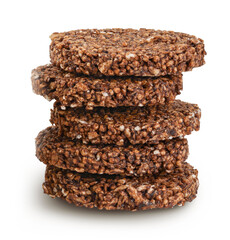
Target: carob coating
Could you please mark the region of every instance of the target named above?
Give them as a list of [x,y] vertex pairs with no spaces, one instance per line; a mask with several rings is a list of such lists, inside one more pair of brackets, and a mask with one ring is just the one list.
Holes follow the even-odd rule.
[[55,127],[48,127],[39,133],[36,139],[36,155],[38,159],[47,165],[52,165],[64,169],[69,169],[78,172],[87,172],[93,174],[119,174],[129,176],[142,176],[148,174],[156,174],[162,171],[166,171],[168,173],[173,172],[175,168],[182,166],[183,162],[187,159],[189,151],[188,147],[188,143],[186,139],[181,139],[177,138],[166,141],[162,141],[157,144],[148,146],[144,145],[115,146],[111,145],[89,145],[83,144],[78,140],[72,141],[65,137],[58,137],[57,130]]
[[50,49],[50,57],[53,64],[60,67],[67,72],[75,72],[79,74],[92,75],[121,76],[160,76],[169,75],[191,70],[195,67],[199,67],[205,63],[204,59],[205,53],[203,40],[194,36],[183,33],[169,31],[165,31],[149,29],[85,29],[59,33],[54,33],[50,36],[51,40]]
[[45,65],[37,68],[32,71],[32,76],[31,76],[33,91],[49,100],[55,99],[60,102],[63,108],[68,106],[75,107],[86,107],[87,110],[91,110],[95,107],[107,107],[130,106],[140,106],[160,104],[165,104],[173,102],[182,89],[183,85],[182,80],[182,74],[157,77],[134,77],[136,76],[128,77],[98,77],[78,75],[72,73],[68,73],[52,65]]
[[53,166],[47,166],[45,177],[45,181],[43,185],[44,192],[53,198],[58,197],[64,199],[69,203],[73,203],[77,206],[110,210],[130,210],[134,211],[139,210],[143,210],[157,208],[171,208],[177,205],[182,206],[187,202],[191,201],[195,198],[199,184],[197,176],[199,172],[186,162],[182,167],[174,170],[174,172],[169,174],[165,172],[155,175],[139,177],[127,177],[116,175],[107,175],[85,174],[78,173],[68,170],[59,169]]
[[153,107],[148,106],[140,108],[141,107],[100,108],[96,108],[91,111],[87,111],[83,108],[67,108],[66,110],[62,110],[60,104],[57,102],[54,103],[54,108],[51,112],[51,123],[56,125],[59,130],[59,135],[63,135],[73,139],[78,139],[86,144],[112,144],[120,146],[128,144],[155,144],[160,141],[188,135],[194,130],[198,131],[200,126],[200,121],[201,113],[198,105],[184,102],[177,100],[175,102],[169,105],[160,105]]

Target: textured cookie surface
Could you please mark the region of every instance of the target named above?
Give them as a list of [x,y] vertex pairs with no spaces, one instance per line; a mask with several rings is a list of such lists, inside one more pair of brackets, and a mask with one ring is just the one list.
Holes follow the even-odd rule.
[[75,107],[85,107],[89,110],[95,107],[139,106],[161,104],[173,102],[182,89],[182,74],[153,78],[155,77],[146,77],[142,78],[138,77],[103,77],[81,76],[72,73],[68,73],[52,65],[45,65],[37,68],[32,71],[32,85],[35,93],[43,96],[49,100],[55,99],[60,102],[63,108],[68,106]]
[[193,167],[186,163],[181,168],[177,168],[174,172],[169,174],[164,172],[154,177],[155,175],[139,177],[125,177],[114,175],[81,174],[67,170],[62,170],[52,166],[47,166],[45,178],[45,182],[43,185],[44,192],[54,198],[57,197],[65,199],[68,203],[73,203],[77,206],[82,206],[90,208],[96,207],[99,209],[116,210],[114,209],[127,210],[143,210],[157,208],[171,208],[177,205],[182,206],[185,202],[193,200],[196,196],[197,190],[199,185],[197,176],[198,172]]
[[66,71],[89,75],[125,76],[159,76],[178,73],[191,70],[204,64],[204,57],[205,53],[203,40],[194,36],[177,32],[146,29],[135,30],[133,29],[103,29],[99,30],[93,29],[86,30],[79,30],[60,33],[53,33],[51,36],[50,55],[52,64],[60,67]]
[[127,108],[123,107],[117,108],[96,108],[91,111],[87,111],[83,108],[67,108],[66,110],[62,110],[60,105],[56,102],[54,105],[54,110],[51,111],[51,123],[55,124],[59,129],[59,133],[72,139],[78,139],[86,144],[90,143],[95,144],[114,144],[120,146],[124,145],[128,143],[135,144],[152,144],[157,143],[160,141],[184,136],[189,134],[194,130],[199,130],[201,113],[198,105],[184,102],[177,100],[175,102],[169,105],[161,105],[153,107],[131,107]]
[[86,172],[94,174],[122,174],[128,176],[136,175],[141,176],[147,174],[156,174],[162,171],[166,171],[168,173],[172,172],[176,167],[180,167],[187,158],[188,156],[188,144],[186,139],[181,139],[177,138],[170,140],[161,142],[157,144],[149,146],[141,145],[129,145],[124,147],[105,145],[90,145],[82,144],[79,140],[75,141],[71,141],[65,137],[58,138],[57,129],[53,127],[50,127],[40,132],[36,139],[36,155],[38,159],[47,165],[52,165],[64,169],[68,169],[79,172]]

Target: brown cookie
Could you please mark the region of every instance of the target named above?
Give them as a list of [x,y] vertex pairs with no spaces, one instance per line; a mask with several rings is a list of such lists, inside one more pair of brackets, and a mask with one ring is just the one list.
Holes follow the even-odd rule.
[[71,72],[75,72],[79,74],[94,75],[119,76],[160,76],[174,74],[191,70],[195,67],[199,67],[205,63],[204,58],[205,53],[203,40],[194,36],[183,33],[168,31],[164,31],[149,29],[141,29],[137,30],[133,29],[88,29],[84,30],[78,30],[61,33],[53,33],[50,37],[52,41],[50,47],[50,52],[51,62],[55,65],[60,67],[66,71]]
[[40,161],[48,165],[53,165],[59,168],[80,172],[86,172],[94,174],[120,174],[128,176],[136,175],[141,176],[147,174],[156,174],[162,171],[171,172],[177,167],[180,167],[187,158],[189,152],[187,140],[177,138],[170,140],[161,142],[157,144],[149,146],[143,145],[114,146],[112,145],[89,145],[83,144],[78,140],[72,141],[65,137],[58,137],[57,130],[55,127],[49,127],[40,132],[36,139],[36,155]]
[[153,107],[131,107],[127,108],[123,107],[117,108],[96,108],[91,111],[87,111],[83,108],[67,108],[66,110],[62,110],[60,104],[56,102],[54,105],[54,110],[51,111],[51,122],[57,126],[59,130],[59,135],[63,135],[71,138],[72,139],[78,139],[86,144],[114,144],[120,146],[127,144],[154,144],[160,141],[184,136],[189,134],[194,130],[198,131],[200,126],[200,119],[201,113],[198,105],[184,102],[177,100],[175,102],[169,105],[161,105]]
[[32,71],[32,86],[35,93],[43,96],[47,99],[50,100],[54,99],[60,102],[63,107],[71,106],[72,107],[86,107],[86,109],[91,110],[95,107],[107,107],[130,106],[140,106],[160,104],[170,103],[173,102],[182,89],[182,74],[159,77],[142,77],[144,78],[136,77],[104,77],[82,76],[65,72],[59,68],[52,65],[45,65],[37,68]]
[[182,206],[188,201],[192,201],[196,196],[197,191],[199,184],[197,176],[198,171],[188,164],[186,162],[182,167],[174,170],[174,172],[169,174],[165,172],[163,172],[156,176],[128,177],[112,175],[83,174],[61,169],[51,166],[47,166],[44,185],[43,186],[44,192],[53,198],[58,197],[64,199],[69,203],[73,203],[77,206],[110,210],[130,210],[134,211],[139,210],[143,210],[157,208],[171,208],[177,205]]

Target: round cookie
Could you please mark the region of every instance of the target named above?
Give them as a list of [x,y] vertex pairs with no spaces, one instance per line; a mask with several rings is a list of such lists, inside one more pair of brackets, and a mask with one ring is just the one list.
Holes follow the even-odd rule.
[[60,67],[64,70],[70,72],[75,72],[79,74],[92,75],[121,76],[161,76],[173,74],[191,70],[195,67],[199,67],[205,63],[204,58],[205,53],[203,40],[194,36],[183,33],[169,31],[165,31],[149,29],[120,29],[88,29],[78,30],[60,33],[54,33],[50,36],[51,40],[50,51],[51,62],[55,65]]
[[177,168],[174,172],[169,174],[165,172],[163,172],[156,176],[155,175],[139,177],[127,177],[115,175],[82,174],[67,170],[60,169],[53,166],[47,166],[45,177],[45,181],[43,185],[44,192],[53,198],[58,197],[64,199],[69,203],[73,203],[77,206],[110,210],[130,210],[134,211],[139,210],[143,210],[157,208],[171,208],[177,205],[182,206],[188,201],[192,201],[196,196],[197,191],[199,184],[197,176],[199,172],[186,162],[181,168]]
[[168,173],[172,172],[176,167],[180,167],[187,158],[189,152],[187,140],[177,138],[170,140],[161,142],[157,144],[149,146],[143,145],[129,145],[124,147],[120,146],[106,145],[90,145],[82,144],[79,140],[75,141],[71,141],[65,137],[58,137],[57,130],[55,127],[49,127],[39,133],[36,139],[36,155],[38,159],[47,165],[53,165],[59,168],[80,172],[87,172],[93,174],[120,174],[128,176],[134,176],[132,175],[141,176],[147,174],[156,174],[162,171],[166,171]]
[[154,144],[160,141],[184,136],[189,134],[194,130],[198,131],[200,126],[200,119],[201,113],[198,105],[184,102],[177,100],[175,102],[169,105],[161,105],[153,107],[131,107],[127,108],[123,107],[117,108],[96,108],[91,111],[87,111],[83,108],[68,108],[62,111],[61,106],[58,102],[54,103],[54,108],[51,112],[51,122],[57,126],[59,130],[59,135],[63,135],[73,139],[78,139],[86,144],[114,144],[120,146],[128,144]]
[[182,74],[166,76],[156,78],[152,77],[142,77],[144,78],[136,77],[104,77],[82,76],[72,73],[68,73],[52,65],[44,65],[46,66],[41,66],[33,70],[31,78],[32,82],[33,91],[37,94],[44,96],[46,99],[50,100],[54,99],[60,102],[63,107],[71,106],[72,107],[86,107],[87,110],[91,110],[95,107],[107,107],[130,106],[139,106],[160,104],[164,104],[173,102],[182,89]]

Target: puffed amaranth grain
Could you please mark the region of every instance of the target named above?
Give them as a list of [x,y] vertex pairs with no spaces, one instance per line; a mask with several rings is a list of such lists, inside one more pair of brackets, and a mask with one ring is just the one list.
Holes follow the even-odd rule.
[[147,174],[157,174],[162,171],[170,172],[174,171],[175,168],[180,167],[187,158],[189,152],[187,140],[177,138],[167,141],[163,141],[158,144],[148,146],[144,145],[115,146],[111,145],[89,145],[83,144],[78,140],[72,141],[65,137],[58,137],[58,133],[56,127],[49,127],[39,133],[36,139],[36,155],[38,159],[47,165],[52,165],[64,169],[80,172],[87,172],[93,174],[120,174],[128,176],[134,176],[132,175],[141,176]]
[[196,196],[199,184],[197,176],[199,172],[186,162],[181,168],[177,168],[174,172],[169,174],[165,172],[163,172],[156,176],[155,175],[139,177],[125,177],[117,175],[108,175],[82,174],[67,170],[60,169],[52,166],[47,166],[45,177],[45,181],[43,185],[44,192],[53,198],[58,197],[64,199],[69,203],[73,203],[77,206],[110,210],[130,210],[134,211],[139,210],[144,210],[158,208],[171,208],[177,205],[182,206],[186,203],[184,202],[192,201]]
[[54,33],[50,36],[51,40],[50,51],[51,62],[55,65],[60,67],[64,70],[70,72],[75,72],[80,74],[93,75],[120,76],[161,76],[173,74],[191,70],[195,67],[199,67],[205,63],[204,59],[205,53],[203,40],[194,36],[183,33],[169,31],[165,31],[149,29],[116,29],[88,29],[78,30],[60,33]]
[[177,100],[175,102],[169,105],[161,105],[153,107],[137,107],[101,108],[96,108],[91,111],[87,111],[83,108],[68,108],[62,111],[61,106],[58,102],[54,103],[54,108],[51,112],[51,122],[57,126],[59,130],[59,135],[63,135],[73,139],[78,139],[86,144],[90,143],[95,144],[114,144],[120,146],[127,144],[154,144],[160,141],[188,135],[194,130],[198,131],[200,126],[200,121],[201,112],[198,105],[184,102]]
[[144,78],[136,77],[104,77],[82,76],[72,73],[68,73],[52,65],[45,65],[37,68],[32,71],[32,86],[35,93],[43,96],[47,99],[50,100],[54,99],[60,102],[63,108],[68,106],[75,107],[86,107],[86,109],[91,110],[95,107],[107,107],[130,106],[140,106],[160,104],[170,103],[173,102],[182,89],[182,74],[158,77],[157,78],[151,77],[142,77]]

